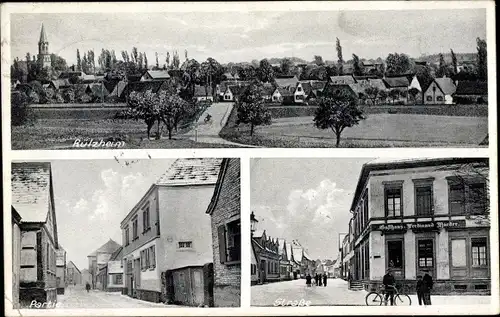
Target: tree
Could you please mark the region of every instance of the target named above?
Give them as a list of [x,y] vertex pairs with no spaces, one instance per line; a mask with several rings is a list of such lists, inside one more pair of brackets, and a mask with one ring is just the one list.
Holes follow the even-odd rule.
[[453,75],[456,75],[458,72],[458,66],[457,59],[456,55],[452,49],[450,49],[451,56],[452,60],[452,63]]
[[367,87],[364,91],[367,98],[371,100],[373,105],[377,104],[376,103],[376,101],[379,96],[380,90],[379,91],[378,87]]
[[257,76],[257,71],[252,65],[248,65],[250,66],[240,68],[238,74],[241,79],[242,80],[246,81],[247,80],[251,80],[256,78]]
[[178,54],[178,52],[176,51],[174,51],[172,62],[172,68],[175,69],[179,69],[180,64],[180,60]]
[[388,95],[386,91],[384,90],[380,90],[378,96],[379,96],[379,100],[383,103],[387,100]]
[[415,104],[417,100],[416,96],[417,98],[417,96],[420,92],[417,88],[413,87],[408,90],[408,93],[411,97]]
[[337,93],[338,94],[320,98],[318,108],[315,113],[314,122],[317,128],[322,129],[330,129],[336,134],[336,147],[339,147],[342,132],[347,128],[359,124],[360,121],[365,119],[363,112],[359,109],[355,98],[344,92]]
[[195,59],[191,59],[184,62],[181,68],[184,72],[182,79],[184,88],[188,91],[188,99],[190,99],[194,96],[195,86],[199,80],[200,72],[200,65]]
[[324,62],[322,56],[316,55],[314,57],[314,63],[318,66],[323,66],[324,64]]
[[145,70],[148,70],[148,61],[145,51],[143,54],[144,62],[144,66]]
[[400,97],[400,93],[397,89],[394,89],[390,90],[388,94],[391,99],[392,99],[392,103],[394,104],[396,99],[398,99]]
[[336,48],[338,60],[338,71],[341,76],[343,73],[343,64],[344,62],[342,52],[342,47],[338,38],[336,38]]
[[67,63],[65,59],[55,54],[51,54],[51,61],[52,69],[56,71],[66,71],[68,68]]
[[431,70],[429,66],[425,66],[423,67],[418,67],[416,70],[416,76],[420,84],[423,91],[425,91],[434,79],[432,75]]
[[132,92],[129,97],[128,102],[129,108],[122,114],[121,118],[129,118],[137,120],[144,120],[147,126],[147,135],[149,140],[151,129],[156,122],[157,124],[157,133],[156,138],[160,139],[160,124],[164,123],[168,131],[170,140],[172,137],[172,133],[179,119],[186,111],[187,107],[187,103],[177,95],[163,90],[157,93],[154,93],[150,90],[143,92]]
[[273,69],[271,65],[267,59],[264,59],[260,61],[258,71],[258,78],[263,82],[273,82],[274,78],[274,73]]
[[[11,122],[12,126],[19,126],[31,123],[37,119],[32,109],[29,105],[30,99],[24,92],[15,91],[11,93]],[[37,103],[39,100],[33,100],[34,98],[38,99],[35,92],[32,92],[33,95],[31,99]]]
[[444,77],[446,74],[446,64],[444,58],[444,56],[441,52],[439,55],[439,63],[438,70],[436,74],[436,77]]
[[139,69],[140,67],[140,65],[138,63],[138,59],[139,55],[137,47],[133,47],[132,50],[132,59],[133,57],[132,61],[138,66]]
[[236,124],[238,125],[241,123],[246,124],[250,124],[250,136],[253,136],[255,126],[271,124],[271,115],[265,106],[265,102],[262,96],[263,91],[261,86],[254,83],[247,88],[240,98],[236,105],[237,109],[237,119]]
[[80,71],[82,70],[82,66],[80,54],[79,49],[77,49],[77,70]]
[[477,43],[477,54],[478,68],[477,73],[479,78],[483,80],[487,80],[487,45],[486,41],[479,38],[479,37],[476,39]]
[[169,68],[170,66],[170,52],[167,52],[166,57],[166,68]]
[[412,68],[412,64],[408,56],[404,54],[400,54],[396,53],[392,54],[391,52],[386,59],[386,72],[391,75],[400,75],[408,73],[411,69]]
[[281,61],[280,66],[281,74],[284,75],[289,75],[291,72],[291,68],[292,70],[293,65],[290,59],[286,58],[283,58]]
[[221,65],[213,58],[209,57],[207,60],[200,65],[200,71],[205,80],[205,82],[208,87],[212,87],[211,95],[215,95],[216,85],[221,82],[223,73],[223,69]]
[[159,65],[158,53],[156,52],[155,51],[156,63],[156,69],[159,69],[160,68]]
[[360,63],[359,57],[355,54],[353,54],[353,73],[355,76],[359,76],[363,75],[363,74]]

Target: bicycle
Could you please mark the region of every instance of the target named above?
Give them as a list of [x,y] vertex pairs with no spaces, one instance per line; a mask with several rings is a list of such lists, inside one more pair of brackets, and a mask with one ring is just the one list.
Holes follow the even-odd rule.
[[[386,306],[389,300],[389,299],[385,300],[385,290],[381,287],[379,291],[372,291],[367,294],[365,298],[365,302],[367,306],[382,306],[382,302]],[[400,293],[397,288],[393,286],[394,290],[395,290],[393,302],[395,306],[411,306],[411,299],[408,295],[404,293]]]

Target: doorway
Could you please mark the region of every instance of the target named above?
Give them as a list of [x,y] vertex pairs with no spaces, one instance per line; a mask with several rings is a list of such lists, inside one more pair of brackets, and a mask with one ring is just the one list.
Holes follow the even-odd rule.
[[260,282],[261,284],[265,283],[267,278],[266,275],[266,262],[265,260],[261,260],[260,267]]
[[417,275],[422,273],[427,270],[430,275],[434,277],[436,268],[435,261],[435,254],[434,239],[427,238],[423,239],[417,239]]
[[386,240],[386,255],[387,253],[386,262],[386,270],[391,267],[394,277],[398,278],[403,279],[405,278],[404,267],[404,244],[402,239],[395,240]]

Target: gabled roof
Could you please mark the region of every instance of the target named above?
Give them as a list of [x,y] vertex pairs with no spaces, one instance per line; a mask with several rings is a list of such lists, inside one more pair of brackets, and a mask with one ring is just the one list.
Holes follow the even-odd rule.
[[62,87],[66,87],[71,86],[71,82],[70,84],[69,79],[65,78],[66,79],[60,79],[52,80],[51,82],[57,90],[58,89]]
[[265,83],[262,85],[263,95],[265,96],[269,96],[273,94],[275,89],[273,85],[269,83]]
[[276,78],[275,77],[275,82],[278,87],[282,87],[295,86],[299,80],[298,79],[296,76],[281,76]]
[[265,231],[266,230],[255,230],[253,233],[253,237],[255,238],[259,238],[263,236]]
[[103,97],[108,95],[109,93],[105,86],[101,83],[90,83],[92,84],[88,84],[88,87],[94,95]]
[[123,247],[121,246],[113,252],[110,257],[110,261],[121,260],[123,253]]
[[456,90],[455,95],[487,95],[488,93],[488,83],[485,81],[459,81]]
[[302,82],[300,83],[302,87],[305,94],[308,95],[312,92],[313,89],[311,83],[309,82]]
[[129,82],[127,87],[124,87],[125,90],[130,92],[134,91],[139,92],[145,92],[149,90],[150,90],[154,93],[158,92],[162,86],[164,82],[162,81],[139,81],[135,82]]
[[111,80],[107,81],[103,81],[103,83],[107,91],[111,94],[114,90],[117,85],[118,85],[119,81],[114,80]]
[[75,262],[69,261],[67,265],[67,267],[71,264],[80,274],[81,272],[78,268],[74,263]]
[[228,86],[226,91],[229,90],[230,90],[234,97],[235,96],[240,96],[245,91],[248,86],[246,85],[234,85],[232,86]]
[[385,85],[383,80],[378,78],[376,79],[368,79],[368,82],[371,87],[375,87],[379,89],[380,90],[386,90],[386,85]]
[[284,97],[289,96],[293,96],[293,94],[289,89],[281,87],[279,87],[275,89],[280,93],[280,95]]
[[47,162],[24,162],[22,163],[12,163],[11,179],[12,205],[22,218],[22,223],[31,222],[46,222],[51,202],[51,165]]
[[178,186],[183,185],[207,185],[216,184],[218,177],[222,161],[222,159],[216,158],[186,158],[184,159],[177,159],[170,167],[165,174],[164,174],[157,180],[156,185]]
[[170,75],[167,70],[149,70],[145,73],[147,73],[151,76],[153,80],[170,79],[171,76]]
[[194,97],[200,97],[211,96],[211,90],[209,87],[207,90],[205,86],[197,85],[195,85],[194,93]]
[[340,75],[338,76],[331,76],[330,78],[330,82],[333,84],[352,84],[356,83],[356,81],[352,75]]
[[96,250],[97,253],[109,253],[111,254],[121,247],[122,246],[110,238],[109,241]]
[[126,88],[128,84],[126,81],[119,81],[115,86],[111,94],[114,96],[122,97],[123,94],[126,90]]
[[294,260],[297,262],[301,262],[302,260],[303,253],[303,249],[300,247],[293,247],[293,252]]
[[456,89],[456,87],[451,78],[445,77],[443,78],[435,78],[434,80],[442,92],[446,95],[451,95],[455,93]]
[[408,87],[410,83],[407,77],[405,76],[401,76],[397,77],[387,77],[383,79],[385,83],[388,88],[394,88],[403,87],[407,88]]
[[323,90],[327,83],[327,81],[318,81],[312,80],[314,81],[310,81],[313,90]]

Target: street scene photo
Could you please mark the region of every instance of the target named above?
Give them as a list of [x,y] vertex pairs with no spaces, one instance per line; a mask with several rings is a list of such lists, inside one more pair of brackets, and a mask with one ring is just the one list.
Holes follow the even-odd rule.
[[489,160],[485,158],[440,158],[253,158],[250,163],[251,211],[251,305],[275,307],[304,306],[458,305],[491,305],[494,282],[490,278],[495,265],[491,260],[489,176]]
[[232,148],[237,147],[290,148],[487,147],[489,143],[488,128],[488,74],[485,8],[407,10],[303,10],[295,8],[281,11],[249,10],[202,12],[192,3],[192,10],[184,12],[123,12],[119,14],[110,12],[22,13],[10,13],[10,58],[11,142],[13,150],[42,149]]
[[240,307],[241,254],[240,229],[240,159],[228,158],[129,159],[116,156],[115,159],[87,160],[65,160],[12,162],[11,182],[12,186],[12,294],[5,294],[14,308],[40,309],[145,308],[180,307]]

